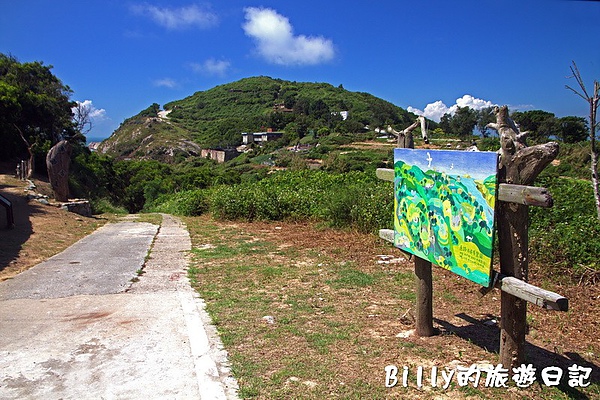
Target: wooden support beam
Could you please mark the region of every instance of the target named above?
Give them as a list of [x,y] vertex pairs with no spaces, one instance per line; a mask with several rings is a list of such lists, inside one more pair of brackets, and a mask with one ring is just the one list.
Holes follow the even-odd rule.
[[[568,311],[568,299],[561,295],[535,286],[516,278],[498,274],[494,272],[497,276],[494,287],[513,296],[521,299],[546,309],[561,311]],[[394,230],[388,229],[381,229],[379,232],[379,237],[393,244],[394,242]],[[482,288],[481,293],[484,295],[489,292],[492,288]]]
[[[553,203],[553,200],[551,195],[546,188],[530,186],[509,184],[499,184],[498,189],[498,199],[499,201],[519,204],[544,207],[552,207]],[[390,169],[380,168],[376,170],[376,176],[380,179],[393,182],[394,180],[394,170]]]
[[501,183],[498,188],[498,200],[500,201],[525,205],[544,207],[552,207],[553,203],[553,198],[546,188],[521,185],[507,184]]
[[390,229],[380,229],[379,232],[379,236],[380,238],[392,243],[393,244],[394,243],[394,239],[395,231]]
[[503,276],[501,274],[495,286],[502,291],[546,309],[561,311],[568,311],[568,299],[556,293],[535,286],[513,277]]
[[381,168],[377,168],[376,173],[376,175],[379,179],[387,181],[393,182],[395,178],[395,173],[394,169]]
[[416,311],[415,332],[418,337],[428,337],[434,335],[433,320],[433,306],[432,297],[433,291],[432,264],[430,261],[414,256],[416,292]]

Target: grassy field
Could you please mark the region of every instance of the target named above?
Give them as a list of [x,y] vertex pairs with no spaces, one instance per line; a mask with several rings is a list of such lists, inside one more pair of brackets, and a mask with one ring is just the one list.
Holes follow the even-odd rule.
[[[578,303],[574,304],[574,313],[553,313],[529,306],[528,362],[538,368],[538,381],[527,388],[518,388],[509,376],[506,388],[485,387],[485,372],[476,388],[472,382],[462,386],[455,375],[446,388],[440,372],[454,370],[459,366],[495,366],[498,362],[499,333],[497,324],[499,312],[499,292],[494,292],[483,298],[477,297],[478,286],[437,267],[434,272],[434,315],[437,334],[429,338],[414,337],[414,279],[411,263],[397,251],[373,236],[346,231],[338,231],[307,223],[217,222],[206,216],[185,219],[193,241],[192,262],[189,272],[192,281],[202,297],[229,353],[234,373],[239,380],[242,397],[271,399],[292,398],[370,398],[544,398],[549,399],[598,398],[600,394],[598,371],[600,344],[594,334],[580,335],[598,316],[596,310],[583,322],[578,315]],[[574,363],[593,368],[592,385],[584,389],[568,387],[565,376],[561,387],[547,387],[541,383],[540,372],[544,367],[556,365],[566,370]],[[393,388],[386,388],[385,367],[397,366],[399,383]],[[430,380],[432,367],[439,368],[437,387],[432,387]],[[417,372],[420,366],[424,370],[423,388],[417,388]],[[406,388],[402,384],[403,366],[410,369]],[[592,286],[586,296],[597,295]],[[578,337],[571,329],[581,332]]]

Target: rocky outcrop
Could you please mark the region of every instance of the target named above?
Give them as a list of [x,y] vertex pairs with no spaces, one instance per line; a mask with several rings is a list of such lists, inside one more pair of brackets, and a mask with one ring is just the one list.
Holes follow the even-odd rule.
[[122,124],[120,128],[98,146],[97,151],[101,153],[110,155],[120,159],[151,159],[169,163],[175,162],[182,158],[201,155],[202,148],[190,139],[191,133],[170,122],[166,116],[159,117],[137,117]]

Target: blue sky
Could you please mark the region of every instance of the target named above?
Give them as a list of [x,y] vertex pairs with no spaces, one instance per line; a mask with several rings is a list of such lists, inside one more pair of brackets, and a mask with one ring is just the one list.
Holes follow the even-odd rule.
[[506,0],[416,1],[386,0],[353,1],[323,0],[284,1],[222,0],[218,1],[100,0],[71,1],[63,0],[0,0],[0,52],[13,55],[22,62],[41,61],[54,67],[53,72],[74,91],[72,99],[91,104],[96,111],[91,137],[107,137],[124,120],[155,102],[161,104],[246,77],[264,75],[288,80],[342,84],[347,90],[368,92],[407,109],[424,112],[428,117],[436,119],[455,105],[479,107],[491,104],[507,104],[513,110],[541,109],[555,113],[559,117],[570,115],[586,116],[588,109],[585,102],[564,88],[577,83],[569,78],[571,61],[575,60],[589,88],[600,76],[600,50],[597,27],[600,20],[600,2],[568,0]]

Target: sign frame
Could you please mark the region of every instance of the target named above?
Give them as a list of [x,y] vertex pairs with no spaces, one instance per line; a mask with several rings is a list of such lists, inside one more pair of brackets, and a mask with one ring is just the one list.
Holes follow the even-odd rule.
[[498,189],[498,154],[494,152],[479,152],[444,150],[395,148],[394,156],[394,246],[486,287],[492,285],[492,261],[495,232],[495,207]]

